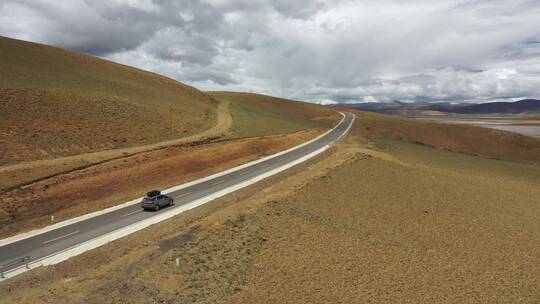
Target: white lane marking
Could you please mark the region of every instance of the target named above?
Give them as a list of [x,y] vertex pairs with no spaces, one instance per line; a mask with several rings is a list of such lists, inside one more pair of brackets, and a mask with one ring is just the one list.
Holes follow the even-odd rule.
[[126,217],[128,216],[142,211],[142,209],[141,209],[134,211],[123,215],[120,217]]
[[[111,207],[97,211],[67,220],[58,223],[34,230],[16,235],[0,240],[0,247],[38,235],[44,233],[73,224],[117,210],[140,203],[143,197],[140,197],[133,200]],[[292,147],[288,149],[239,166],[228,169],[224,171],[177,186],[163,190],[162,193],[166,194],[184,189],[193,185],[199,184],[230,173],[238,171],[270,159],[276,158],[305,146],[322,138],[334,131],[345,121],[346,115],[341,112],[338,113],[344,117],[331,129],[322,134],[317,137],[312,139],[297,146]],[[347,130],[352,126],[352,122],[354,122],[354,114],[353,119]]]
[[77,230],[77,231],[72,232],[62,236],[43,242],[43,244],[47,244],[54,241],[70,236],[76,234],[80,232],[80,231]]
[[245,172],[242,172],[238,175],[242,176],[247,174],[251,172],[247,171],[243,171]]
[[222,180],[220,181],[218,181],[211,184],[212,186],[220,184],[226,181]]
[[[40,266],[45,266],[57,264],[79,254],[98,247],[127,235],[145,228],[149,226],[206,203],[226,194],[242,188],[294,166],[310,158],[323,152],[330,147],[330,142],[327,145],[300,158],[248,180],[221,190],[182,206],[173,209],[169,212],[163,212],[161,214],[119,229],[98,237],[54,253],[42,258],[33,261],[27,265],[23,265],[4,273],[4,277],[0,279],[1,281]],[[346,131],[350,129],[354,121],[354,115]],[[236,168],[236,172],[242,168]],[[343,134],[338,138],[342,138]]]
[[182,194],[174,196],[177,198],[180,198],[191,194],[191,192],[187,192],[186,193],[182,193]]

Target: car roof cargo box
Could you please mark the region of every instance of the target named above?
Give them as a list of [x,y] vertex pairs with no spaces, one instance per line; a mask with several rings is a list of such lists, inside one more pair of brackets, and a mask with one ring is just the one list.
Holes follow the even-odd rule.
[[160,195],[162,193],[158,190],[151,190],[153,191],[149,191],[147,194],[148,197],[152,197]]

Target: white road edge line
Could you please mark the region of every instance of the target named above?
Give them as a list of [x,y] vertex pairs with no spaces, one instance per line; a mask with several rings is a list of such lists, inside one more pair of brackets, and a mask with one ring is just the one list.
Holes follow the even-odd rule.
[[182,206],[125,227],[116,230],[74,246],[33,261],[29,263],[7,271],[3,273],[4,277],[0,278],[0,282],[4,280],[22,273],[34,268],[56,264],[95,248],[99,247],[110,242],[123,237],[170,218],[211,201],[227,194],[248,186],[303,162],[327,150],[333,142],[335,142],[348,132],[354,122],[355,118],[353,114],[353,118],[350,125],[340,137],[321,148],[311,153],[282,166],[273,169],[267,172],[246,181],[231,186]]
[[[0,247],[28,238],[66,226],[85,220],[139,203],[144,197],[140,197],[133,200],[111,207],[84,215],[60,222],[38,229],[23,233],[0,240]],[[344,114],[340,112],[343,117],[333,128],[313,139],[304,143],[286,150],[233,168],[199,179],[177,186],[163,190],[162,193],[166,194],[180,190],[227,174],[233,172],[238,171],[244,168],[279,156],[307,145],[321,138],[329,133],[342,123],[345,118]],[[353,123],[354,121],[354,115],[353,117]]]

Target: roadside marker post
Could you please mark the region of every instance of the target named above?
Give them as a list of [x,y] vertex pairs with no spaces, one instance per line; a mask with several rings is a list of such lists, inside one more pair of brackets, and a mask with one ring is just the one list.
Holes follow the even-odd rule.
[[30,258],[29,256],[25,256],[20,260],[25,263],[25,267],[28,269],[30,269],[29,264]]
[[[340,139],[349,131],[354,121],[354,115],[351,121],[343,133],[336,138],[331,140],[323,146],[301,157],[292,160],[276,168],[227,187],[197,199],[164,213],[136,222],[124,227],[107,233],[63,250],[56,252],[44,257],[36,257],[31,261],[24,261],[28,268],[31,263],[34,267],[54,265],[87,251],[98,247],[167,219],[191,209],[195,208],[224,195],[246,187],[256,182],[283,171],[307,160],[321,153],[329,148],[332,143]],[[282,155],[293,152],[320,139],[334,131],[345,119],[346,115],[342,113],[343,118],[337,126],[316,138],[302,144],[289,149],[203,178],[167,189],[165,193],[170,193],[212,180],[257,164],[269,159],[273,159]],[[47,227],[5,239],[0,239],[0,248],[8,244],[14,243],[50,231],[92,218],[139,203],[140,200],[136,199],[131,201],[69,220],[65,220]],[[26,271],[24,266],[7,270],[6,265],[0,265],[0,275],[10,277]],[[176,258],[176,264],[179,268],[179,258]],[[51,221],[54,221],[54,215],[51,215]],[[80,232],[76,231],[68,235]],[[19,265],[23,265],[19,259]],[[31,260],[30,256],[25,257]]]

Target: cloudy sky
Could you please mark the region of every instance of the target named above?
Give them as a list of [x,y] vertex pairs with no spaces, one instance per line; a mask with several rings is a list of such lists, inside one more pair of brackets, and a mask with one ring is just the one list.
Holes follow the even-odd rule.
[[316,102],[411,101],[478,101],[540,96],[540,0],[380,0],[364,1],[331,0],[327,1],[263,0],[68,0],[0,0],[0,35],[49,44],[94,55],[160,73],[205,90],[227,90],[256,92]]

